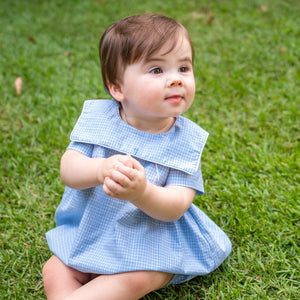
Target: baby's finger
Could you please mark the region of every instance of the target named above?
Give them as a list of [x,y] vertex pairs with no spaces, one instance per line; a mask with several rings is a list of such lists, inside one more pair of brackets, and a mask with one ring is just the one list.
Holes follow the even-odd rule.
[[132,168],[130,168],[122,164],[121,164],[117,166],[116,170],[117,170],[125,176],[131,181],[133,181],[136,177],[137,170]]
[[123,188],[116,182],[110,178],[108,177],[106,177],[104,181],[103,187],[103,191],[109,196],[114,198],[118,198],[118,196],[121,192]]
[[122,172],[121,168],[127,168],[121,166],[119,167],[111,173],[111,179],[123,187],[127,187],[130,183],[131,179],[126,175],[126,171]]
[[126,166],[130,168],[134,167],[133,166],[132,159],[130,155],[128,154],[125,156],[123,156],[119,158],[119,161]]
[[144,169],[144,167],[139,163],[140,162],[135,159],[132,159],[133,166],[132,167],[132,168],[137,170],[138,171],[143,171]]

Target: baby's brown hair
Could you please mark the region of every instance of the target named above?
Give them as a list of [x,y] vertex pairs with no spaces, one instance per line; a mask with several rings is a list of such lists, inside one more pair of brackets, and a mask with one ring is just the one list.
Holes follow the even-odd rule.
[[109,93],[108,83],[116,85],[122,83],[122,76],[127,66],[140,61],[149,59],[167,43],[171,41],[170,47],[165,54],[173,50],[177,43],[181,35],[187,38],[191,46],[192,54],[192,59],[194,56],[194,51],[192,43],[187,30],[180,23],[173,19],[159,14],[142,14],[123,18],[106,29],[100,41],[99,49],[102,77],[105,89]]

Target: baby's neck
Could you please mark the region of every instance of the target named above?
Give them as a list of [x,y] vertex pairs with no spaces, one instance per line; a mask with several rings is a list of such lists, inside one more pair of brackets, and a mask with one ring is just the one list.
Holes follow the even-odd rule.
[[141,131],[148,132],[146,133],[156,134],[168,132],[176,121],[176,117],[170,117],[162,119],[157,118],[159,119],[154,120],[154,119],[149,120],[145,119],[142,120],[137,118],[127,116],[123,108],[120,108],[120,115],[121,119],[129,125]]

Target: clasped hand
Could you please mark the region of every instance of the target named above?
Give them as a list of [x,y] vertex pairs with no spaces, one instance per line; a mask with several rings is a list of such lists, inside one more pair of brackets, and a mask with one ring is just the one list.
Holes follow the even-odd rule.
[[100,173],[102,173],[103,190],[108,196],[122,200],[127,200],[133,202],[141,198],[146,188],[147,182],[145,171],[142,165],[136,160],[129,155],[115,155],[104,160],[103,168]]

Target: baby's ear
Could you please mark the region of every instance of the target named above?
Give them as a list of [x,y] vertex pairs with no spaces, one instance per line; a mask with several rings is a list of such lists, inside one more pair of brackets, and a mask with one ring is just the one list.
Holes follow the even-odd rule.
[[117,84],[108,83],[108,87],[111,95],[114,99],[120,102],[124,101],[125,99],[124,93],[123,93],[121,85]]

